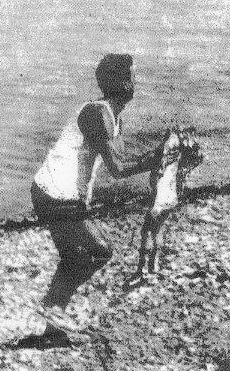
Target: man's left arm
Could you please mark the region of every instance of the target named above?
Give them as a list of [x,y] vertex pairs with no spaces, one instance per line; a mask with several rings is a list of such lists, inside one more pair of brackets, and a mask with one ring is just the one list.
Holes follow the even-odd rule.
[[156,171],[158,170],[161,163],[161,159],[163,155],[163,149],[162,145],[160,145],[154,150],[156,151],[149,151],[143,155],[137,157],[136,161],[125,166],[124,167],[122,172],[121,173],[121,177],[128,177],[134,175],[140,174],[141,173],[155,170]]

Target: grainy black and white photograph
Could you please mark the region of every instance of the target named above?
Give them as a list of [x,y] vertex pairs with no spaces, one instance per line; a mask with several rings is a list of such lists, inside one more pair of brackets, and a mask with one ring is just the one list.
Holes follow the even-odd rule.
[[0,0],[0,170],[0,369],[7,371],[230,371],[230,41],[230,0]]

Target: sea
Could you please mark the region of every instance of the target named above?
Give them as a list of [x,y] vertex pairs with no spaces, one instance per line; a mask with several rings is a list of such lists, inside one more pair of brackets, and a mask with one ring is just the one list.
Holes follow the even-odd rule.
[[57,139],[63,127],[74,112],[87,100],[101,97],[95,78],[95,68],[102,57],[107,53],[128,53],[133,56],[136,70],[136,89],[133,101],[128,104],[124,111],[123,118],[126,138],[142,131],[157,131],[170,122],[170,118],[175,114],[182,119],[189,117],[200,133],[218,134],[217,142],[225,143],[218,157],[225,160],[218,162],[211,178],[213,183],[218,182],[218,170],[222,175],[222,182],[229,182],[230,174],[228,164],[230,160],[228,134],[229,130],[230,106],[230,0],[224,0],[61,0],[0,0],[0,196],[0,220],[25,215],[31,212],[30,189],[34,175],[41,165],[49,149]]

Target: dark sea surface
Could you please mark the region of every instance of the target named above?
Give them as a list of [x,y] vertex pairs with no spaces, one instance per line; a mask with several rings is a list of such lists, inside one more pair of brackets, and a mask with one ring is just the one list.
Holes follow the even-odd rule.
[[[127,107],[123,115],[127,134],[141,130],[159,130],[162,117],[170,118],[175,112],[181,117],[190,117],[200,132],[206,133],[210,130],[217,128],[225,130],[225,137],[217,137],[213,144],[209,139],[202,139],[212,156],[215,149],[216,166],[209,171],[209,182],[230,183],[229,153],[230,85],[230,0],[138,0],[83,0],[1,0],[0,5],[0,86],[0,125],[1,129],[0,144],[1,161],[0,192],[0,219],[26,214],[31,210],[30,195],[30,186],[35,173],[44,159],[48,149],[57,138],[61,130],[74,110],[78,109],[85,100],[97,98],[100,94],[94,76],[95,67],[104,54],[110,52],[131,53],[135,59],[137,84],[135,98]],[[205,185],[208,179],[202,179]]]

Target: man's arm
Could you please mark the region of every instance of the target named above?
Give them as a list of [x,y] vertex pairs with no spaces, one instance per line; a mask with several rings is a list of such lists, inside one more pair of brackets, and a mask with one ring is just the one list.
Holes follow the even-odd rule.
[[130,164],[124,166],[122,171],[120,175],[122,176],[120,177],[126,177],[137,174],[149,171],[158,171],[161,161],[161,159],[163,155],[163,147],[164,146],[160,145],[153,151],[149,151],[143,155],[138,157],[136,163]]
[[156,166],[157,166],[160,160],[161,151],[160,146],[154,154],[150,153],[144,156],[134,163],[123,163],[120,158],[120,154],[117,152],[113,142],[113,127],[110,116],[106,111],[103,106],[94,104],[89,104],[80,112],[78,119],[78,125],[85,139],[91,148],[101,155],[106,166],[111,175],[116,179],[126,177],[151,170]]

